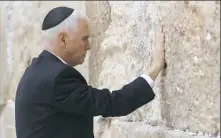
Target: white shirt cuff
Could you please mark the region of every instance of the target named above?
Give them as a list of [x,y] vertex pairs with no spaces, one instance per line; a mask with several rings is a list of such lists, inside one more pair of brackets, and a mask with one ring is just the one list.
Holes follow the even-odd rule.
[[154,81],[148,76],[149,75],[143,74],[139,76],[142,77],[147,81],[147,82],[150,86],[152,89],[154,85]]

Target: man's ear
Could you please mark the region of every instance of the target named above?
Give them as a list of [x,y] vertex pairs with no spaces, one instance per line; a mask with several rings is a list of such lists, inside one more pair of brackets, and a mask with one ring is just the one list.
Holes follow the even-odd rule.
[[68,37],[66,33],[64,32],[60,32],[58,35],[58,40],[61,45],[64,46],[67,44],[67,39]]

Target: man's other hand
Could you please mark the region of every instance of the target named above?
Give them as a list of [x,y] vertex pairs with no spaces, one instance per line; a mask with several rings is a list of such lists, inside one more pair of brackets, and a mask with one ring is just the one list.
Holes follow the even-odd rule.
[[165,62],[165,52],[164,48],[165,42],[165,36],[163,30],[163,25],[162,27],[161,25],[157,27],[156,31],[155,42],[155,46],[153,48],[153,61],[150,68],[149,69],[147,75],[150,76],[154,81],[158,75],[163,68],[164,68],[166,63]]

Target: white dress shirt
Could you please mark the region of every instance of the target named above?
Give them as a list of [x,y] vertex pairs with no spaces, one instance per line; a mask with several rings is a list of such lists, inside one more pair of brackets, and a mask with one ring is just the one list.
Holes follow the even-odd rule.
[[152,89],[154,85],[154,81],[147,75],[145,74],[141,74],[143,75],[139,75],[144,78],[150,86]]
[[[150,86],[152,89],[154,85],[154,82],[149,76],[145,74],[141,74],[140,77],[144,78]],[[67,64],[65,61],[58,56],[53,53],[49,51],[47,52],[49,52],[55,56],[59,59],[65,64]]]
[[55,56],[65,64],[67,64],[64,60],[52,52],[47,50],[45,51],[47,51]]

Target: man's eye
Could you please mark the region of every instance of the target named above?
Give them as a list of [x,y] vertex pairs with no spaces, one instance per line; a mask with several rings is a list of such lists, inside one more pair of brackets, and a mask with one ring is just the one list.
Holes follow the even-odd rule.
[[85,38],[84,36],[82,40],[84,40],[84,41],[88,39],[89,37],[90,36],[85,36]]

